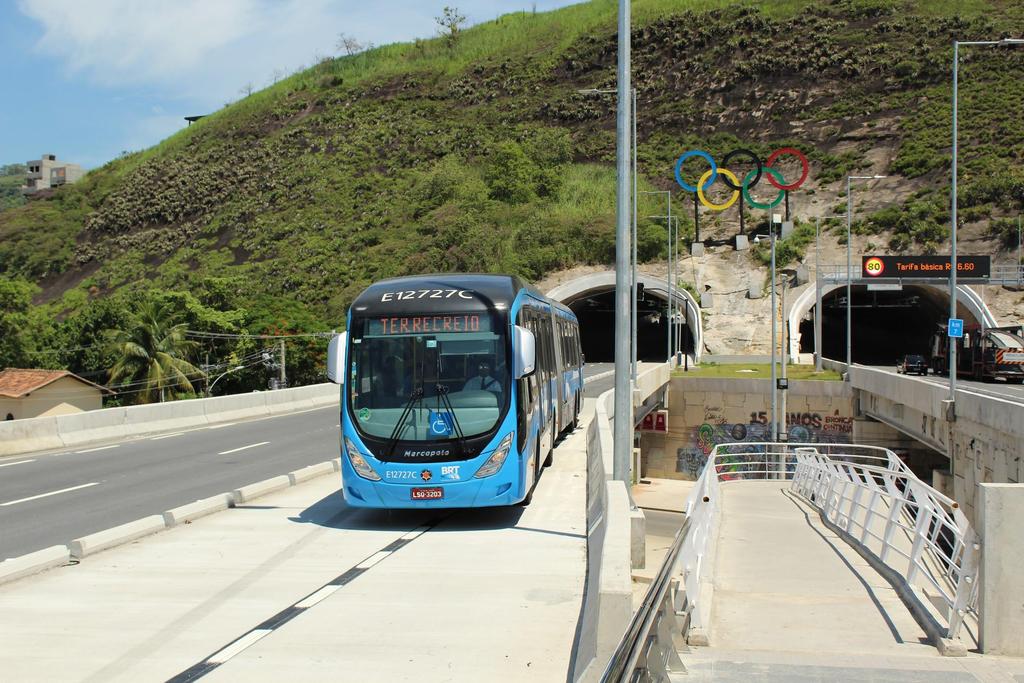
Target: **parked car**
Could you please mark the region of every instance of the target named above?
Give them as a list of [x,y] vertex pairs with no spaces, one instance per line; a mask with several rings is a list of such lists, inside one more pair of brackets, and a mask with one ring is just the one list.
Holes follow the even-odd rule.
[[922,355],[914,354],[908,354],[903,357],[896,366],[897,373],[910,374],[927,375],[928,370],[928,366]]

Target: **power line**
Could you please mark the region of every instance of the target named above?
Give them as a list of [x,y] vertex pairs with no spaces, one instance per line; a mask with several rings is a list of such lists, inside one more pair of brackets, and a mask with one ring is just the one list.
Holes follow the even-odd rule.
[[282,335],[264,335],[205,332],[190,330],[186,330],[185,334],[187,337],[211,339],[238,339],[242,338],[253,339],[283,339],[313,337],[316,338],[329,338],[335,336],[336,332],[323,332],[301,333]]

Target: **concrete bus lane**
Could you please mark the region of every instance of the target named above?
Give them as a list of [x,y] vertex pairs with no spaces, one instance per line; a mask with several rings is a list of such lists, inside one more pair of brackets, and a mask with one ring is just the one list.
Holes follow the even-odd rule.
[[[0,670],[13,681],[82,680],[92,681],[189,680],[201,674],[209,681],[365,680],[566,680],[583,592],[586,557],[586,430],[584,425],[558,444],[553,466],[544,471],[530,507],[448,511],[377,511],[348,508],[341,499],[335,476],[324,476],[255,501],[87,558],[83,562],[0,586]],[[593,400],[587,400],[583,425],[593,415]]]

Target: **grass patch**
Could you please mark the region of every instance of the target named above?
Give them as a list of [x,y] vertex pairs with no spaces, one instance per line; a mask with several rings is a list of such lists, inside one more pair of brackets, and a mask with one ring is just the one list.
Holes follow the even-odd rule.
[[[771,379],[771,363],[757,364],[730,364],[702,363],[698,366],[691,367],[689,371],[676,370],[673,376],[706,377],[740,379]],[[838,372],[831,370],[816,372],[813,365],[788,364],[787,369],[787,375],[790,380],[816,380],[841,381],[841,376]],[[781,363],[777,363],[776,371],[781,378]]]

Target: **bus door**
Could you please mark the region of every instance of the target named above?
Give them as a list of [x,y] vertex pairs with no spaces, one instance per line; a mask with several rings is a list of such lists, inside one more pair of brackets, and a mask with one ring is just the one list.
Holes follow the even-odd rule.
[[561,433],[566,422],[568,395],[565,376],[566,366],[564,352],[564,321],[557,315],[553,306],[550,312],[550,319],[552,327],[552,349],[553,353],[555,394],[557,396],[556,433]]

